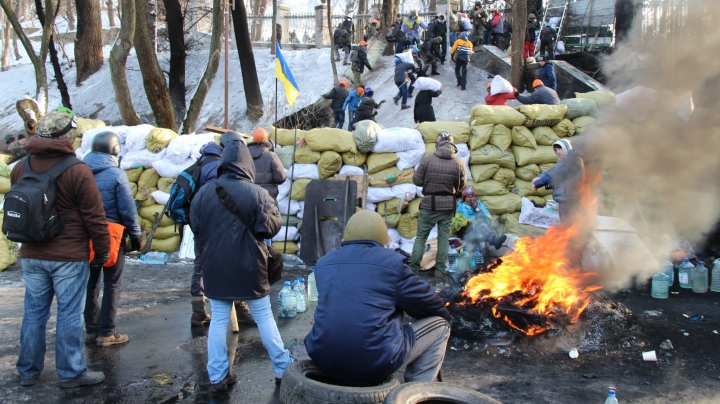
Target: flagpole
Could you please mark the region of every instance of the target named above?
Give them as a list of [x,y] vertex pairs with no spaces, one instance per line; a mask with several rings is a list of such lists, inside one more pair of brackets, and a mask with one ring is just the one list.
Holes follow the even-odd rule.
[[[275,88],[275,117],[274,132],[275,144],[277,147],[277,129],[278,123],[277,119],[278,101],[278,82],[277,75],[276,73]],[[277,59],[277,51],[276,49],[275,56],[276,61]],[[277,48],[277,44],[276,42],[276,46]]]
[[[286,218],[286,222],[285,241],[284,247],[283,254],[286,254],[287,244],[288,241],[287,238],[289,227],[290,208],[291,203],[292,189],[292,184],[294,175],[295,157],[296,144],[293,145],[292,161],[293,163],[291,167],[290,179],[291,181],[291,188],[290,193],[288,196],[288,206]],[[295,127],[294,141],[297,142],[297,127]]]

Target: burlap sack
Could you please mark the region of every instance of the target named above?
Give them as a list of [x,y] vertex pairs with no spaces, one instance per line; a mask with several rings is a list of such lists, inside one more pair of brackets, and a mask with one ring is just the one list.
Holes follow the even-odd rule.
[[521,126],[514,126],[511,132],[512,140],[512,144],[517,146],[526,147],[534,149],[538,146],[535,138],[532,132],[527,127]]
[[489,140],[488,143],[492,145],[496,146],[503,151],[506,151],[512,143],[512,139],[511,130],[507,127],[498,123],[497,125],[494,125],[493,131]]
[[487,180],[493,177],[500,167],[498,164],[481,164],[479,165],[470,165],[470,169],[474,182],[479,182]]

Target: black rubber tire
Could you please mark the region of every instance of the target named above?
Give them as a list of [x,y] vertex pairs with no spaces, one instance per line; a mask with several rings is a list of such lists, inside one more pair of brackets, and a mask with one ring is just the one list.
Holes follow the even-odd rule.
[[396,377],[391,377],[384,382],[376,386],[366,387],[353,387],[327,384],[311,379],[309,375],[316,377],[331,379],[310,360],[300,360],[289,365],[284,372],[280,389],[279,400],[281,404],[316,404],[339,403],[366,404],[382,404],[386,395],[400,384]]
[[429,402],[436,400],[441,403],[456,404],[501,404],[500,402],[490,397],[467,388],[446,383],[432,382],[413,382],[404,384],[392,390],[386,397],[383,404],[415,404]]

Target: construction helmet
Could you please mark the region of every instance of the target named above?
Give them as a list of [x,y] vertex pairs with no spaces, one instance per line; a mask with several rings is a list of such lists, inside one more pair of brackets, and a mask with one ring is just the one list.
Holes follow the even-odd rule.
[[498,11],[498,9],[494,7],[491,9],[492,14],[493,13],[497,13]]
[[367,46],[367,42],[363,40],[364,41],[361,41],[357,44],[360,46]]
[[344,86],[346,90],[348,88],[348,84],[347,82],[343,80],[344,81],[340,81],[339,84],[340,85]]
[[416,45],[413,45],[412,50],[411,49],[412,54],[418,54],[419,52],[419,51]]
[[536,63],[536,61],[534,57],[528,57],[526,60],[526,64],[532,64]]
[[268,140],[269,136],[268,131],[263,128],[256,128],[253,133],[253,142],[257,142],[255,143],[266,141]]
[[378,22],[378,20],[376,19],[372,19],[371,22],[371,24],[377,24]]
[[117,134],[111,131],[105,131],[96,135],[93,139],[91,147],[91,151],[94,152],[107,154],[115,156],[118,156],[121,150],[121,145],[120,140]]
[[463,187],[462,194],[461,196],[464,198],[466,196],[475,196],[476,194],[476,188],[470,185],[467,185]]
[[220,138],[220,146],[224,149],[225,145],[232,141],[243,141],[243,137],[239,133],[232,131],[228,131],[223,134]]
[[488,90],[490,89],[492,84],[491,83],[487,83],[486,88]]
[[410,17],[413,18],[417,18],[418,16],[417,11],[415,10],[411,10],[409,14]]
[[531,12],[528,16],[528,19],[531,20],[535,20],[536,18],[536,16],[532,13]]
[[374,90],[370,87],[366,87],[364,91],[364,94],[370,97],[372,97],[374,94]]
[[533,82],[533,88],[536,88],[540,86],[542,86],[545,84],[539,79],[535,79]]
[[436,143],[438,143],[442,141],[449,141],[454,144],[454,139],[452,135],[448,132],[447,131],[443,131],[437,134]]
[[343,234],[343,241],[366,240],[370,240],[375,241],[385,246],[390,244],[390,240],[387,227],[382,216],[376,212],[369,210],[361,210],[353,215],[348,221]]

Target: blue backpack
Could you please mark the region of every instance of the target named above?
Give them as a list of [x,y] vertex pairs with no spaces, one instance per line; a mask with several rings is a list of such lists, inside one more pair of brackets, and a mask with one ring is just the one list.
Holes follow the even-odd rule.
[[214,156],[208,156],[201,161],[199,160],[179,174],[175,183],[171,186],[170,195],[166,207],[166,215],[177,224],[190,224],[190,207],[192,200],[199,189],[198,185],[200,180],[201,172],[202,167],[210,162],[220,160],[220,157]]

